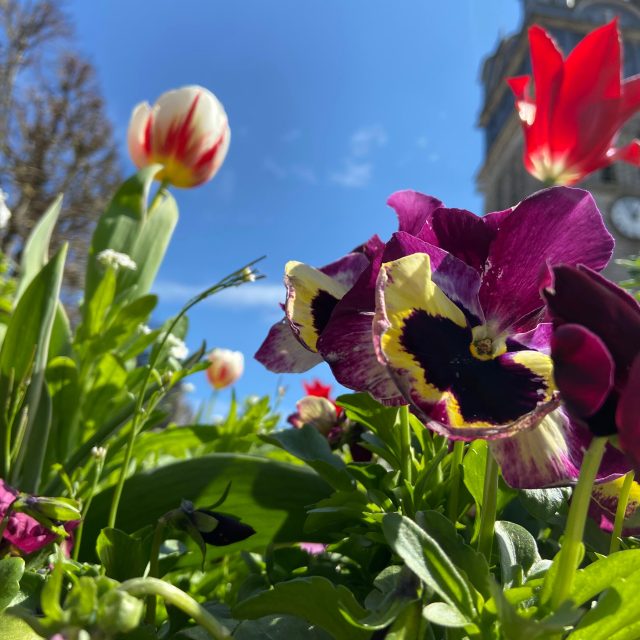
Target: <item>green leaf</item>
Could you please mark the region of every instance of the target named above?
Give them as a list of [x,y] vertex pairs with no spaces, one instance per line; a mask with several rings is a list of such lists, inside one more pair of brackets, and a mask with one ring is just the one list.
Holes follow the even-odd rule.
[[626,579],[640,571],[640,549],[632,549],[618,552],[599,560],[576,572],[571,595],[571,599],[577,607],[586,603],[610,586],[616,581]]
[[24,572],[25,564],[23,558],[13,557],[9,557],[0,560],[0,613],[9,606],[20,591],[20,581]]
[[536,518],[544,522],[549,522],[553,518],[558,516],[566,507],[570,493],[567,488],[551,488],[547,489],[539,489],[521,490],[519,494],[519,499],[527,511]]
[[531,568],[541,559],[536,542],[532,535],[520,525],[506,521],[496,521],[495,526],[495,531],[500,559],[501,576],[503,585],[508,587],[520,585]]
[[[482,508],[485,467],[486,469],[487,443],[483,440],[476,440],[470,444],[464,457],[463,462],[464,483],[479,507]],[[518,493],[515,489],[511,489],[500,477],[498,490],[497,509],[498,514]]]
[[96,552],[104,568],[107,576],[121,582],[131,578],[142,576],[149,561],[153,529],[151,525],[132,534],[128,534],[117,529],[106,528],[101,531],[98,538]]
[[[243,549],[262,548],[271,542],[297,542],[305,540],[303,528],[306,517],[306,507],[328,496],[332,490],[317,474],[303,467],[258,457],[236,454],[213,454],[171,464],[130,477],[125,484],[118,514],[118,527],[131,531],[140,529],[181,504],[181,499],[188,499],[198,506],[214,503],[230,481],[231,489],[223,510],[256,528],[256,534],[230,547],[209,547],[208,554],[209,558],[225,555],[234,550]],[[95,540],[107,519],[113,492],[112,488],[95,495],[85,523],[80,557],[87,558],[92,556]]]
[[83,334],[87,337],[91,337],[100,333],[101,329],[115,297],[117,280],[116,275],[116,271],[112,268],[107,268],[104,273],[97,287],[94,294],[88,302],[86,308],[85,320],[83,324]]
[[337,640],[367,640],[371,634],[353,626],[340,613],[345,610],[357,618],[366,616],[366,610],[361,607],[351,592],[342,585],[336,586],[325,577],[316,576],[308,578],[303,578],[277,583],[272,589],[262,592],[239,603],[232,610],[234,617],[255,619],[272,614],[291,614],[323,628]]
[[65,621],[65,613],[62,608],[61,601],[64,573],[63,562],[59,557],[42,590],[41,595],[41,608],[44,615],[54,621],[59,622]]
[[67,452],[76,446],[75,437],[72,428],[73,422],[70,418],[76,410],[80,392],[77,367],[75,361],[67,357],[57,357],[50,361],[46,371],[46,379],[50,396],[52,400],[52,426],[51,431],[52,437],[47,452],[47,461],[49,466],[56,461],[66,460]]
[[284,450],[308,464],[312,468],[336,489],[350,489],[353,485],[353,481],[348,473],[344,461],[338,456],[333,454],[326,439],[312,425],[305,425],[300,429],[286,429],[267,435],[262,435],[261,439]]
[[43,640],[43,637],[37,634],[28,623],[20,618],[16,617],[7,611],[6,613],[0,614],[0,620],[1,640]]
[[24,384],[30,376],[26,400],[28,413],[26,427],[12,475],[15,484],[25,491],[36,492],[39,484],[50,428],[50,400],[44,384],[44,374],[48,358],[49,343],[57,307],[67,249],[65,245],[33,279],[22,296],[10,320],[0,354],[0,397],[11,397],[10,406],[16,402],[15,391],[18,384]]
[[53,201],[32,231],[24,245],[22,253],[20,269],[20,276],[16,293],[15,300],[19,299],[38,272],[40,272],[48,261],[49,247],[51,237],[60,213],[62,202],[62,194]]
[[97,260],[98,254],[108,248],[131,256],[132,251],[147,213],[147,202],[149,191],[155,175],[159,169],[159,165],[152,165],[143,169],[122,184],[114,196],[107,209],[100,218],[93,235],[88,258],[85,286],[84,300],[87,305],[91,300],[104,272],[104,268]]
[[403,559],[405,563],[427,586],[434,591],[448,604],[456,608],[471,622],[476,618],[477,612],[472,595],[473,588],[465,579],[435,540],[415,523],[409,519],[396,513],[384,515],[382,527],[385,537],[394,551]]
[[469,626],[469,621],[455,608],[443,602],[436,602],[428,605],[423,609],[422,616],[428,621],[443,627],[452,628],[463,628]]
[[445,553],[462,573],[467,577],[484,598],[488,598],[490,594],[490,577],[489,566],[485,557],[463,541],[462,537],[458,534],[454,525],[450,520],[440,513],[435,511],[427,511],[419,515],[419,522],[424,530],[435,539]]
[[176,200],[167,192],[163,198],[147,215],[130,254],[138,267],[136,271],[129,271],[122,274],[122,288],[131,290],[131,294],[127,296],[128,300],[145,295],[150,291],[167,249],[179,217]]
[[[613,583],[597,602],[596,606],[589,610],[579,623],[575,631],[568,636],[568,640],[609,640],[613,638],[617,640],[638,640],[638,593],[640,589],[640,570],[636,572],[624,578],[619,579]],[[620,552],[621,555],[628,552]]]
[[80,625],[91,623],[97,606],[97,599],[98,589],[95,579],[85,576],[81,576],[77,580],[68,594],[65,599],[64,605],[71,622]]
[[63,247],[45,267],[34,277],[21,298],[10,320],[0,354],[0,374],[8,378],[13,371],[16,381],[24,380],[30,371],[35,352],[34,372],[43,371],[47,360],[48,344],[56,308],[67,248]]

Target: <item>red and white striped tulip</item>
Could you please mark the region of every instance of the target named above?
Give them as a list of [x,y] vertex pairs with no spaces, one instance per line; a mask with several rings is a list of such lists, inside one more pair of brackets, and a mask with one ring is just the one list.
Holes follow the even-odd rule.
[[163,93],[152,108],[147,102],[137,105],[132,114],[128,131],[128,144],[130,156],[139,169],[155,163],[163,164],[163,170],[155,177],[159,180],[165,180],[177,187],[187,188],[197,186],[211,179],[223,163],[230,141],[230,132],[227,116],[222,105],[213,93],[202,87],[193,85]]
[[244,357],[242,352],[225,349],[217,348],[212,350],[208,357],[210,364],[206,371],[207,377],[211,385],[217,390],[225,388],[235,383],[242,375],[244,368]]

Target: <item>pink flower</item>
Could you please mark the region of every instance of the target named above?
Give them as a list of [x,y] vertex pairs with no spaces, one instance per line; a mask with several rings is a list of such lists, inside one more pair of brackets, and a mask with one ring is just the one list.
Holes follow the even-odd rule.
[[208,357],[210,364],[206,371],[207,377],[211,385],[217,390],[225,388],[235,383],[242,375],[244,368],[244,357],[242,352],[225,349],[217,348],[212,350]]
[[[11,511],[2,537],[24,553],[29,554],[35,552],[56,540],[59,536],[49,530],[32,517],[23,513]],[[0,479],[0,520],[4,521],[7,512],[19,496],[19,492],[6,484],[4,480]],[[65,522],[65,530],[70,531],[78,525],[79,521]]]
[[230,141],[230,132],[227,116],[222,105],[214,95],[206,89],[198,86],[189,86],[163,93],[152,108],[147,102],[137,105],[132,113],[128,133],[129,154],[138,169],[156,163],[162,164],[164,169],[155,177],[159,180],[166,180],[175,186],[185,188],[197,186],[211,179],[223,163]]

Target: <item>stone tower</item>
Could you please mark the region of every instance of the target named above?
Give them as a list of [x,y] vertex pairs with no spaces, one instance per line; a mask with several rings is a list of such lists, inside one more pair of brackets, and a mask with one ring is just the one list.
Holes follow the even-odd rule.
[[[485,211],[493,211],[505,209],[542,187],[541,183],[527,173],[522,162],[523,139],[511,92],[505,81],[507,77],[529,74],[531,70],[529,57],[527,28],[534,23],[543,26],[554,38],[566,55],[587,32],[617,16],[623,34],[624,48],[624,78],[640,73],[640,0],[522,0],[524,14],[522,27],[518,33],[504,38],[498,44],[494,53],[483,62],[482,73],[484,99],[479,124],[484,129],[485,141],[484,161],[477,177],[479,188],[485,196]],[[640,253],[640,169],[627,164],[619,163],[592,174],[578,185],[589,190],[594,196],[616,241],[616,258]],[[640,113],[625,126],[620,139],[621,144],[640,136]],[[615,279],[626,278],[626,270],[612,263],[606,274]]]

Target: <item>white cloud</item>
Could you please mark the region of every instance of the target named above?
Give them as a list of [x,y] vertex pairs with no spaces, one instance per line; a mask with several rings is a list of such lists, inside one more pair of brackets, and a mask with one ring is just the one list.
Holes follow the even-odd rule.
[[368,162],[362,163],[356,162],[351,159],[347,159],[344,163],[343,168],[330,174],[329,178],[333,182],[347,188],[362,188],[368,185],[372,177],[373,165]]
[[263,162],[263,166],[265,170],[278,179],[281,180],[287,177],[289,171],[283,166],[270,157],[266,157]]
[[351,137],[350,142],[351,155],[355,157],[361,158],[369,156],[374,149],[383,147],[387,144],[388,138],[386,130],[381,125],[378,124],[358,129]]
[[266,157],[263,162],[264,169],[278,180],[283,180],[288,178],[292,178],[308,184],[316,184],[318,181],[315,171],[309,166],[301,164],[284,165],[279,163],[271,157]]
[[[283,301],[285,296],[285,290],[282,284],[247,283],[242,285],[224,290],[206,299],[203,304],[218,306],[230,307],[279,309],[279,303]],[[160,301],[183,304],[207,289],[209,285],[195,285],[173,281],[158,281],[154,287],[154,292],[160,296]]]

